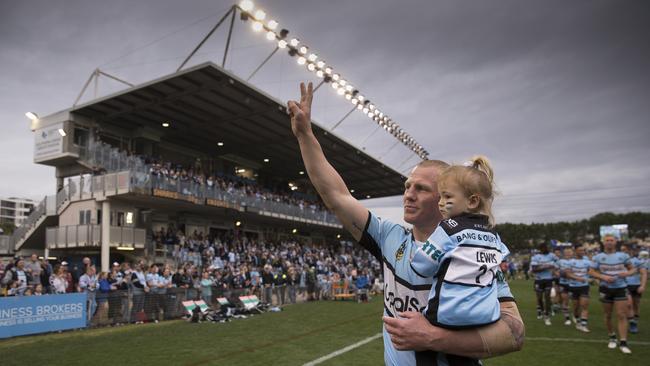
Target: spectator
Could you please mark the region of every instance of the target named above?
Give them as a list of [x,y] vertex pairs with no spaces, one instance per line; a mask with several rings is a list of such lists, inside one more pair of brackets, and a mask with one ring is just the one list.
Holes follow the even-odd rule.
[[97,307],[96,297],[96,293],[98,286],[98,279],[96,275],[96,271],[94,266],[90,265],[91,266],[86,267],[86,273],[80,277],[79,281],[78,290],[80,292],[87,293],[88,324],[90,324],[91,319],[95,314]]

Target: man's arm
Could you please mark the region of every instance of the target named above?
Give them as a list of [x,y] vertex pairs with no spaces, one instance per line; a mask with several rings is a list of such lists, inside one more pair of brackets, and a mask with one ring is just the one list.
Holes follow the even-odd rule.
[[493,324],[479,328],[463,330],[450,330],[434,326],[419,312],[408,312],[399,314],[403,319],[383,317],[384,323],[393,343],[398,350],[414,350],[419,351],[430,350],[479,359],[483,359],[521,350],[523,346],[525,335],[524,325],[515,302],[510,301],[500,303],[501,309],[501,319]]
[[327,160],[320,145],[311,128],[311,107],[313,96],[313,87],[311,82],[307,87],[301,82],[301,97],[300,102],[288,101],[288,108],[290,113],[292,130],[298,141],[304,164],[310,179],[326,206],[334,213],[345,228],[350,232],[354,239],[358,241],[361,239],[368,216],[368,210],[351,195],[343,179]]

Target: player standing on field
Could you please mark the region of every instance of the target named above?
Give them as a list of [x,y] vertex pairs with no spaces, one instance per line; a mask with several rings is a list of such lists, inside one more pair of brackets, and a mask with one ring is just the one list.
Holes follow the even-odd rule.
[[551,312],[551,290],[553,287],[553,272],[556,271],[558,258],[555,254],[549,252],[548,246],[545,242],[539,245],[540,253],[533,256],[531,260],[531,270],[535,276],[534,287],[537,298],[537,316],[539,320],[543,317],[545,325],[551,326],[550,318]]
[[570,262],[570,266],[565,273],[569,280],[569,290],[573,303],[573,313],[576,320],[576,329],[583,332],[588,333],[588,318],[589,314],[588,310],[590,298],[589,293],[590,286],[589,283],[589,269],[593,267],[593,263],[585,254],[585,250],[583,246],[578,246],[575,250],[575,257]]

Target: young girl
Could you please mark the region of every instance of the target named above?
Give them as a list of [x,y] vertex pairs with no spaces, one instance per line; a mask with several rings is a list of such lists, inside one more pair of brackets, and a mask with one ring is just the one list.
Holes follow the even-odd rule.
[[422,277],[434,277],[427,307],[424,314],[433,325],[449,328],[460,328],[481,326],[495,322],[499,319],[500,313],[497,295],[497,280],[503,276],[499,269],[500,262],[510,253],[493,228],[493,219],[491,209],[494,194],[493,185],[493,172],[486,158],[479,156],[464,165],[453,165],[444,170],[438,178],[438,190],[440,195],[439,208],[444,219],[422,247],[418,249],[411,261],[411,268]]

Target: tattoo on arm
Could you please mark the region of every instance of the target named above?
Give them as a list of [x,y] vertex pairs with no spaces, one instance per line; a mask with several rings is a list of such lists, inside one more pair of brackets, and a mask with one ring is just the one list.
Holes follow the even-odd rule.
[[525,336],[525,332],[523,324],[520,320],[508,315],[502,317],[503,321],[510,327],[513,337],[515,341],[516,348],[520,350],[523,346]]

